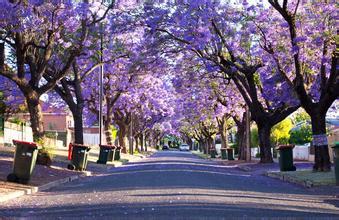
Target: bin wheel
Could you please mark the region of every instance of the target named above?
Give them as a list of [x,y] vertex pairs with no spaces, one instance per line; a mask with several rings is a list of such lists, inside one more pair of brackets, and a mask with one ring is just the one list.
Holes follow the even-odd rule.
[[13,173],[9,174],[7,177],[7,181],[12,182],[18,182],[18,177]]
[[76,167],[72,164],[68,164],[67,168],[70,170],[74,170],[75,168]]

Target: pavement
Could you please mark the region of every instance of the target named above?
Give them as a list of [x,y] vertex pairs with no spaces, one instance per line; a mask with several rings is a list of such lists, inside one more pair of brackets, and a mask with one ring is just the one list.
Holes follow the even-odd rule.
[[325,187],[319,187],[310,189],[271,178],[255,173],[244,171],[234,167],[221,164],[214,161],[204,160],[188,152],[170,151],[160,151],[147,158],[108,170],[104,173],[89,177],[80,179],[31,195],[23,196],[0,205],[0,218],[49,219],[159,219],[230,219],[238,218],[245,219],[257,218],[262,219],[276,218],[303,219],[339,219],[339,200],[336,195],[337,188],[329,189]]

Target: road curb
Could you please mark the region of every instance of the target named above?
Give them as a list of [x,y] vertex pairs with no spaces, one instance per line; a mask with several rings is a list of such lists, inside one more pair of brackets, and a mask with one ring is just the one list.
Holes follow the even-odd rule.
[[237,168],[243,171],[249,172],[252,171],[252,168],[248,166],[244,165],[242,166],[237,166]]
[[0,204],[2,202],[8,201],[25,195],[28,195],[36,193],[40,191],[48,190],[49,189],[60,185],[66,183],[71,182],[80,178],[80,177],[91,176],[91,172],[87,171],[85,171],[80,174],[75,175],[71,176],[61,179],[50,182],[40,186],[32,186],[25,189],[21,189],[13,192],[8,193],[5,195],[1,196],[0,200]]
[[270,177],[282,180],[282,181],[291,183],[303,186],[307,188],[311,188],[315,186],[314,185],[312,181],[306,180],[298,180],[292,177],[279,172],[267,172],[263,175]]

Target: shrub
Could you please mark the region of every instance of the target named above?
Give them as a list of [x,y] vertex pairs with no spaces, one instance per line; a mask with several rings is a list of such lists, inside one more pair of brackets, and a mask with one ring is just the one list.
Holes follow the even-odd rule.
[[297,144],[302,145],[308,143],[312,141],[312,129],[310,124],[305,124],[301,125],[300,129],[295,129],[290,131],[290,136],[289,143],[293,144]]

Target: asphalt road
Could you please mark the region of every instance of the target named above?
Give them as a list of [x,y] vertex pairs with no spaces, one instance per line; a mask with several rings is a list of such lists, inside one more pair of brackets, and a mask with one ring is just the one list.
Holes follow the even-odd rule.
[[241,171],[233,167],[227,167],[213,162],[200,159],[188,152],[168,151],[157,153],[151,157],[137,163],[131,163],[123,167],[115,168],[104,174],[98,176],[85,178],[42,192],[10,201],[4,205],[0,205],[0,218],[49,219],[72,219],[77,218],[114,219],[222,219],[262,217],[289,217],[301,219],[339,219],[339,201],[334,195],[320,190],[305,188],[248,172]]

